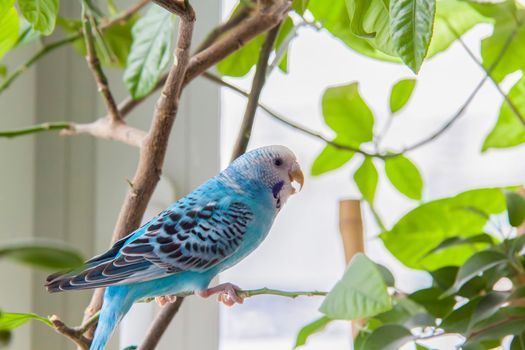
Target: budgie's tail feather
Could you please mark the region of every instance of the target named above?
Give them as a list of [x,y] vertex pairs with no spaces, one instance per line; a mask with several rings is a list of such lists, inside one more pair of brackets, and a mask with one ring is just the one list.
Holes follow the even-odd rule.
[[133,301],[127,293],[126,293],[118,287],[109,287],[105,293],[103,306],[100,314],[98,323],[92,343],[89,350],[104,350],[109,339],[120,321],[129,310],[133,303]]

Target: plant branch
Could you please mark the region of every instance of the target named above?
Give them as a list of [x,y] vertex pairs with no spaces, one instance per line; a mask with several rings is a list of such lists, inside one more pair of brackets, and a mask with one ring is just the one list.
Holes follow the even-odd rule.
[[[136,229],[139,225],[148,203],[159,180],[167,148],[169,137],[178,109],[183,84],[190,59],[190,49],[195,19],[195,14],[191,6],[186,2],[184,8],[184,13],[180,18],[174,64],[171,67],[160,96],[157,101],[152,123],[149,131],[143,141],[138,165],[133,181],[133,188],[129,189],[119,215],[112,237],[112,243]],[[89,318],[101,307],[103,293],[100,288],[93,296],[84,316],[85,320]]]
[[45,123],[32,126],[24,128],[5,131],[0,131],[0,137],[8,138],[12,138],[20,136],[48,131],[53,130],[58,130],[67,129],[71,127],[71,123],[67,122],[52,122],[50,123]]
[[458,41],[467,53],[470,58],[481,68],[490,79],[493,83],[495,87],[504,99],[509,106],[512,111],[522,124],[525,125],[525,119],[516,106],[512,101],[508,95],[502,90],[498,82],[494,78],[492,74],[487,69],[483,64],[474,54],[466,44],[459,33],[453,27],[446,18],[441,17],[443,18],[447,26],[453,33],[456,37]]
[[410,146],[404,148],[401,154],[418,148],[432,141],[440,136],[447,130],[463,115],[467,108],[480,90],[483,85],[488,78],[504,56],[509,47],[517,33],[517,28],[515,28],[509,35],[503,45],[501,50],[495,60],[488,69],[485,74],[483,78],[469,95],[466,100],[461,106],[458,110],[443,126],[433,133],[424,139],[417,142]]
[[176,301],[173,303],[168,304],[164,306],[156,317],[154,321],[151,325],[144,340],[138,350],[151,350],[155,349],[162,336],[171,322],[172,320],[179,310],[185,297],[178,297]]
[[64,128],[59,134],[63,136],[70,136],[84,134],[90,135],[94,137],[118,141],[136,147],[141,147],[147,135],[144,131],[130,126],[121,121],[115,122],[112,121],[107,118],[101,118],[91,123],[82,124],[70,123],[68,128]]
[[266,74],[268,67],[268,61],[280,27],[280,25],[277,25],[269,31],[261,48],[258,61],[256,65],[256,69],[248,99],[243,119],[232,154],[231,161],[237,158],[245,152],[250,138],[261,92],[264,86],[266,79]]
[[82,25],[86,48],[87,54],[86,59],[96,81],[98,89],[102,96],[106,105],[110,121],[116,123],[122,120],[121,116],[113,96],[110,90],[107,78],[102,68],[95,49],[94,40],[91,24],[92,16],[87,14],[85,0],[82,4]]

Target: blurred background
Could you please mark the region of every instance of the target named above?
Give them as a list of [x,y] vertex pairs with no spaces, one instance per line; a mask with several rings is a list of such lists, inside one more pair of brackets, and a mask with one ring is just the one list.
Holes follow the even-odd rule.
[[[42,237],[66,240],[89,256],[107,249],[109,236],[137,161],[137,153],[126,145],[86,137],[62,138],[52,133],[10,140],[0,139],[0,237],[2,241],[25,237]],[[338,225],[338,200],[361,198],[351,177],[355,169],[347,166],[319,177],[307,176],[303,191],[290,199],[280,214],[268,238],[259,249],[238,265],[220,275],[220,282],[231,282],[245,289],[267,287],[286,290],[329,290],[343,273],[345,265]],[[262,102],[291,119],[326,135],[333,133],[322,120],[321,97],[327,86],[359,81],[361,94],[374,111],[378,130],[387,122],[389,91],[394,82],[414,75],[407,67],[373,60],[355,53],[326,32],[304,27],[289,49],[289,74],[276,70],[270,75],[261,97]],[[320,299],[303,297],[294,300],[269,296],[258,296],[232,308],[220,307],[212,300],[188,298],[181,313],[163,339],[160,349],[283,350],[292,348],[298,331],[304,324],[319,317]],[[246,103],[246,98],[199,78],[184,92],[181,113],[177,119],[162,179],[145,217],[149,219],[171,202],[227,166]],[[525,175],[525,147],[479,153],[481,145],[495,123],[502,98],[492,84],[487,82],[459,122],[437,140],[411,153],[411,157],[420,169],[425,183],[423,201],[444,197],[475,187],[491,187],[522,183]],[[54,52],[31,68],[0,100],[2,130],[54,120],[90,121],[104,110],[83,59],[68,49]],[[437,129],[461,106],[484,73],[457,42],[423,66],[411,101],[399,114],[384,142],[390,149],[400,149]],[[89,291],[49,296],[42,287],[45,275],[7,262],[0,262],[0,298],[2,305],[18,311],[44,314],[59,313],[76,325],[90,295]],[[258,110],[249,149],[272,144],[283,144],[294,150],[306,174],[324,146],[322,142],[289,128]],[[380,232],[367,206],[363,205],[367,253],[372,259],[389,267],[406,292],[430,285],[427,274],[406,268],[390,255],[377,236]],[[113,338],[112,350],[139,343],[158,308],[152,304],[135,305],[123,322],[118,336]],[[31,323],[16,331],[11,349],[70,349],[71,344],[38,324]],[[376,208],[389,227],[415,204],[396,191],[382,176],[376,196]],[[227,18],[236,2],[226,0],[222,2],[194,2],[197,12],[197,43],[219,20]],[[350,349],[351,338],[348,323],[332,323],[327,331],[311,338],[304,350]],[[491,25],[480,24],[464,36],[465,43],[478,56],[480,39],[491,33]],[[155,97],[132,112],[130,122],[143,127],[148,126]],[[121,71],[110,71],[108,75],[119,100],[127,95],[121,81]],[[36,48],[30,45],[5,57],[5,62],[14,64]],[[242,78],[225,78],[249,91],[254,71]],[[78,13],[77,3],[62,1],[61,8],[65,15]],[[521,76],[517,73],[507,77],[501,85],[506,92]],[[455,342],[446,339],[434,344],[444,349]]]

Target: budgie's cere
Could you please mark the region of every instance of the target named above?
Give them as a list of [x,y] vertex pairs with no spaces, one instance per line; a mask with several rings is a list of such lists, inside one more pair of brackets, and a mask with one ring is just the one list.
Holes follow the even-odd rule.
[[88,261],[84,270],[48,276],[46,286],[50,292],[101,287],[107,287],[104,298],[104,302],[91,350],[103,350],[113,330],[135,301],[147,297],[156,297],[159,303],[174,302],[176,293],[193,292],[204,297],[219,293],[219,300],[228,305],[243,302],[235,293],[235,286],[227,283],[208,289],[209,282],[220,272],[238,262],[256,248],[266,236],[277,214],[291,194],[295,193],[294,180],[302,186],[304,178],[295,156],[289,149],[283,146],[268,146],[251,151],[238,158],[225,170],[173,204],[142,227],[114,244],[110,250]]

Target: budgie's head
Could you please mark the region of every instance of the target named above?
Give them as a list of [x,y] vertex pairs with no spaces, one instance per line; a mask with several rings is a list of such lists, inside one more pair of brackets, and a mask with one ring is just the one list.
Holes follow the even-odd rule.
[[303,186],[304,176],[293,152],[285,146],[275,145],[256,149],[246,153],[238,158],[225,170],[224,175],[229,178],[232,178],[238,181],[252,184],[268,192],[273,196],[276,208],[279,209],[286,201],[289,196],[297,191],[294,186],[295,181],[301,187]]

